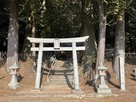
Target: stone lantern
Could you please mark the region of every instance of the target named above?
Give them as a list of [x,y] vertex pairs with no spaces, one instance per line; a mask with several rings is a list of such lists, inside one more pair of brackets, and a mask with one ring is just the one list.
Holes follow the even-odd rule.
[[105,82],[106,70],[107,68],[102,65],[98,67],[98,73],[100,80],[99,85],[97,87],[97,93],[111,93],[111,89],[109,89]]
[[9,88],[11,89],[15,89],[19,87],[20,86],[17,80],[17,72],[20,68],[16,62],[10,67],[8,68],[12,71],[10,72],[11,76],[11,80],[9,84],[8,85]]

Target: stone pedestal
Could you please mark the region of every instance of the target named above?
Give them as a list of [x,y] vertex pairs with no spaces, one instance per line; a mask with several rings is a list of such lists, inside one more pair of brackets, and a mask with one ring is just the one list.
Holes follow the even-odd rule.
[[107,88],[109,87],[105,84],[105,81],[104,76],[101,76],[100,78],[100,82],[97,88],[97,93],[111,93],[111,89]]
[[111,89],[109,89],[105,82],[105,78],[104,77],[106,76],[106,72],[105,71],[107,68],[103,66],[99,66],[98,69],[100,80],[99,85],[96,87],[97,93],[111,93]]
[[17,89],[19,86],[20,88],[20,86],[17,80],[17,70],[21,67],[18,66],[16,62],[10,67],[9,68],[11,71],[10,75],[11,73],[11,80],[9,84],[8,83],[8,88],[13,89]]
[[10,83],[8,85],[9,88],[12,89],[16,89],[21,86],[19,84],[17,81],[17,74],[15,72],[11,72],[11,77],[12,75]]

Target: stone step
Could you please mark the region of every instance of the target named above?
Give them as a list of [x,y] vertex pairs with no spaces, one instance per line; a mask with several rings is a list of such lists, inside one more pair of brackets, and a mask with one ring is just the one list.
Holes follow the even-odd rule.
[[59,82],[54,82],[53,81],[49,82],[50,86],[52,84],[62,85],[60,84],[66,85],[64,84],[71,85],[72,85],[73,82],[71,81]]
[[55,94],[57,93],[52,94],[48,94],[44,93],[43,95],[43,93],[41,94],[37,93],[39,94],[35,94],[31,93],[33,94],[29,94],[23,93],[25,94],[16,94],[4,96],[1,98],[1,102],[83,102],[81,101],[78,99],[77,100],[77,95],[72,93],[62,94]]
[[73,80],[73,78],[67,78],[69,79],[62,78],[60,79],[50,79],[50,83],[71,83]]
[[64,82],[73,81],[73,78],[69,78],[65,79],[66,78],[63,78],[59,79],[51,79],[48,81],[52,82],[50,81],[57,82]]
[[56,61],[56,65],[55,70],[54,68],[51,72],[51,75],[49,77],[49,83],[46,83],[50,86],[46,86],[45,84],[44,89],[44,91],[50,92],[54,92],[55,90],[55,93],[61,93],[62,91],[62,90],[66,92],[71,92],[71,89],[73,89],[72,83],[73,81],[73,67],[72,69],[71,65],[69,65],[68,61]]
[[57,78],[53,77],[55,78],[50,78],[49,81],[66,81],[73,80],[73,78],[71,77],[67,77]]
[[56,84],[54,83],[59,84],[71,84],[73,81],[73,75],[52,75],[51,77],[50,75],[49,81],[50,79],[49,83],[52,84]]
[[19,98],[15,99],[17,98],[6,100],[7,101],[3,101],[1,102],[83,102],[80,100],[76,100],[78,99],[72,100],[67,99],[66,101],[65,100],[61,98],[62,99],[48,99],[46,96],[46,100],[44,97],[43,99],[39,98],[35,99],[29,98],[23,99],[23,101],[22,100],[21,98],[17,99]]
[[50,90],[51,89],[55,90],[53,89],[61,89],[59,88],[63,89],[67,89],[68,88],[69,89],[67,84],[63,84],[57,85],[59,84],[55,84],[49,85],[51,84],[45,84],[47,85],[43,86],[43,88],[48,88]]
[[[62,88],[69,88],[70,87],[70,88],[73,88],[73,80],[59,80],[59,81],[56,81],[56,80],[55,81],[52,80],[48,83],[49,86],[56,88],[56,87],[59,87],[59,89],[62,89]],[[46,86],[45,86],[46,87]],[[61,86],[62,86],[62,87]],[[61,88],[60,88],[61,87]]]
[[67,75],[72,74],[73,74],[73,70],[52,70],[51,73],[52,75],[59,74],[57,75],[61,74],[59,75],[65,74],[69,74]]
[[73,81],[73,79],[55,79],[57,80],[53,79],[50,79],[49,81],[50,85],[52,83],[58,83],[56,84],[61,83],[72,83]]
[[[60,89],[68,89],[66,88],[70,89],[68,88],[73,89],[74,87],[73,80],[69,80],[71,81],[56,81],[58,82],[54,81],[50,81],[49,84],[52,88],[53,87]],[[46,87],[46,86],[45,85],[45,87]],[[61,88],[61,86],[62,86],[62,87]]]
[[67,94],[72,92],[72,89],[69,88],[69,89],[62,90],[60,87],[58,90],[50,90],[46,89],[48,90],[44,89],[44,92],[47,94],[54,94],[52,93],[57,94]]
[[73,74],[67,75],[63,75],[65,74],[61,75],[51,75],[50,78],[53,79],[62,79],[73,78]]

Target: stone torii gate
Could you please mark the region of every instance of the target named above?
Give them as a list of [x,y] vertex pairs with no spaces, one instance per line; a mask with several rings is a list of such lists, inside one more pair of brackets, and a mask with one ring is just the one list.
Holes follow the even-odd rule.
[[[40,79],[41,73],[41,69],[42,61],[43,51],[72,51],[73,59],[74,76],[74,80],[75,90],[80,90],[79,85],[78,69],[77,60],[77,51],[80,50],[85,50],[85,46],[77,46],[77,43],[81,43],[85,42],[88,38],[90,36],[84,36],[84,37],[68,38],[59,38],[61,39],[57,38],[36,38],[28,37],[28,40],[32,43],[39,43],[39,47],[33,47],[32,46],[31,51],[38,51],[38,56],[37,69],[36,78],[35,85],[35,89],[40,89],[40,85],[41,77]],[[72,45],[72,47],[62,47],[59,45],[63,43],[71,43]],[[50,43],[54,44],[54,47],[44,47],[43,45],[44,43],[48,44]]]

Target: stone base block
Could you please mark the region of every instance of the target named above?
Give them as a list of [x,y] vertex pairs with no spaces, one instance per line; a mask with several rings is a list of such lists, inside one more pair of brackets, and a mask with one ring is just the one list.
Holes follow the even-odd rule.
[[103,94],[107,93],[111,93],[111,89],[107,88],[95,88],[97,89],[97,93],[105,93]]
[[13,84],[9,83],[7,87],[10,89],[17,89],[18,88],[22,86],[18,83],[17,84]]
[[81,89],[73,89],[72,92],[75,93],[81,93]]
[[43,90],[40,88],[35,88],[29,91],[34,92],[39,92]]

